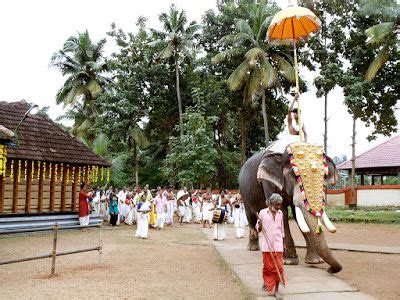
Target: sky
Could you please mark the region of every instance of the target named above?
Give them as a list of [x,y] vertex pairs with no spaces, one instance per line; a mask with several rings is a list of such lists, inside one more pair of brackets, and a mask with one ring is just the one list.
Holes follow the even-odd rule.
[[[55,104],[55,95],[65,80],[57,70],[49,67],[50,59],[53,53],[62,48],[64,41],[70,36],[87,29],[92,39],[97,40],[104,38],[112,22],[126,31],[136,32],[135,22],[139,16],[146,16],[150,27],[159,29],[158,15],[168,10],[169,6],[174,3],[181,9],[185,10],[189,20],[201,21],[202,14],[209,9],[215,9],[217,0],[149,0],[145,1],[131,0],[115,0],[111,1],[99,0],[78,0],[60,1],[38,0],[34,1],[24,0],[3,1],[0,13],[0,36],[2,40],[0,51],[0,101],[18,101],[22,99],[39,105],[39,107],[49,106],[49,116],[54,119],[63,113],[63,106]],[[352,119],[343,103],[343,94],[341,88],[336,88],[329,93],[328,116],[329,120],[328,135],[328,152],[329,156],[346,155],[350,159],[351,149]],[[301,96],[304,118],[310,141],[322,144],[324,127],[323,121],[324,103],[323,98],[317,98],[312,82],[315,75],[304,68],[300,68],[300,74],[308,83],[309,91]],[[367,127],[361,122],[357,122],[357,142],[356,153],[360,154],[389,138],[380,136],[374,142],[369,142],[365,139],[373,129]],[[109,54],[115,50],[109,42],[105,54]],[[288,0],[275,1],[282,7],[286,7]],[[396,115],[399,121],[400,113],[398,109]]]

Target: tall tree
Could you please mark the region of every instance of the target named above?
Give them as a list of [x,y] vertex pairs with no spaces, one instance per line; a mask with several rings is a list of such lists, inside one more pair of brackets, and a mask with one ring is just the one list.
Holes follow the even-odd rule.
[[[398,78],[399,72],[398,64],[393,63],[389,63],[382,66],[382,72],[381,76],[377,77],[372,81],[365,81],[365,75],[369,66],[364,61],[371,61],[374,57],[373,45],[366,45],[361,47],[366,39],[366,35],[365,30],[382,21],[378,18],[369,18],[359,12],[359,3],[355,0],[345,2],[349,5],[343,10],[342,17],[351,20],[348,27],[342,29],[349,33],[342,45],[343,49],[342,57],[348,64],[344,70],[340,83],[344,90],[345,98],[345,103],[353,117],[352,152],[352,172],[351,176],[352,184],[352,205],[355,205],[354,201],[355,197],[355,166],[356,126],[357,120],[361,120],[368,126],[373,126],[374,129],[368,138],[371,140],[375,138],[377,134],[389,135],[397,130],[397,121],[394,112],[399,98],[400,84],[398,80],[393,80],[393,78]],[[399,52],[395,52],[394,62],[400,59]]]
[[340,57],[342,41],[347,37],[342,32],[342,28],[348,27],[350,20],[342,17],[343,11],[347,5],[346,2],[338,0],[302,0],[299,4],[309,8],[321,19],[322,23],[321,29],[314,35],[308,39],[300,54],[301,62],[311,70],[319,72],[314,81],[317,91],[317,97],[324,97],[324,145],[325,153],[328,153],[328,99],[329,93],[338,83],[341,75],[342,61]]
[[365,32],[367,36],[366,43],[374,46],[377,52],[376,55],[370,64],[365,75],[366,80],[372,81],[378,72],[387,61],[396,57],[396,52],[400,46],[399,40],[400,30],[400,5],[394,0],[362,0],[361,13],[362,13],[373,18],[379,17],[381,18],[381,22],[366,29]]
[[72,131],[76,136],[85,137],[89,137],[92,141],[94,137],[90,132],[94,119],[93,101],[102,93],[109,81],[105,76],[108,68],[105,58],[103,56],[103,48],[107,40],[103,39],[97,42],[92,41],[87,30],[85,32],[69,37],[64,44],[62,49],[53,54],[50,65],[60,70],[63,76],[67,76],[67,79],[56,95],[56,100],[57,104],[63,103],[65,107],[66,105],[74,108],[69,114],[73,116],[76,111],[75,123]]
[[200,29],[200,26],[193,21],[186,28],[187,19],[185,11],[176,9],[175,5],[171,5],[169,13],[163,13],[158,17],[163,26],[164,31],[158,31],[154,30],[156,40],[149,43],[149,46],[154,47],[161,48],[159,55],[159,59],[173,59],[175,68],[176,86],[176,90],[179,113],[179,121],[180,135],[183,136],[182,104],[180,86],[180,71],[179,66],[180,60],[186,57],[190,57],[197,31]]
[[227,35],[219,41],[232,47],[217,54],[213,59],[213,63],[220,63],[235,56],[242,56],[243,60],[232,73],[229,77],[227,81],[229,89],[233,91],[243,89],[243,101],[248,102],[261,96],[262,104],[262,112],[264,128],[265,143],[268,147],[270,139],[266,107],[266,89],[273,89],[281,86],[279,75],[283,75],[286,79],[292,82],[294,81],[294,69],[291,63],[291,56],[280,49],[266,42],[266,33],[273,15],[278,11],[275,6],[267,6],[263,0],[260,4],[250,6],[250,12],[249,21],[242,19],[237,19],[235,22],[236,33]]

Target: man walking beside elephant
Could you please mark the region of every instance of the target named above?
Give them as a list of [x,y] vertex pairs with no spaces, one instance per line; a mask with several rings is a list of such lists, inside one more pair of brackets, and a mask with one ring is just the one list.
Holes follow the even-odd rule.
[[258,216],[258,221],[256,225],[256,229],[258,232],[262,232],[259,239],[263,258],[263,267],[262,272],[264,284],[262,289],[272,295],[276,296],[280,282],[285,283],[283,268],[283,254],[284,248],[283,241],[284,235],[283,214],[281,210],[282,198],[279,194],[272,194],[268,202],[268,207],[261,210]]

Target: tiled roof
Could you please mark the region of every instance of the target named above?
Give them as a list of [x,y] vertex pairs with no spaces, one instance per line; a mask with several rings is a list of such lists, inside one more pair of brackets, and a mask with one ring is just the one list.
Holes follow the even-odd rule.
[[[19,147],[8,147],[7,159],[22,159],[53,162],[60,162],[74,164],[85,164],[105,166],[111,166],[108,162],[91,151],[88,147],[65,131],[57,124],[42,114],[31,115],[23,122],[18,131]],[[22,118],[27,110],[29,109],[30,105],[24,101],[10,103],[6,102],[0,102],[0,124],[11,130],[15,129],[18,123]]]
[[[400,167],[400,135],[394,137],[379,145],[375,147],[356,157],[356,169],[369,168],[399,167]],[[351,169],[351,161],[349,160],[339,165],[338,169],[346,170],[347,169]]]

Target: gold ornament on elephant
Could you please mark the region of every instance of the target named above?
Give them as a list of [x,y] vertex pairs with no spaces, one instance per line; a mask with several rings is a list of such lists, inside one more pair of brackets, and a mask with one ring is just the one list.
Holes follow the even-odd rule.
[[318,224],[316,230],[319,234],[322,230],[320,218],[322,216],[325,204],[324,199],[324,194],[326,181],[325,180],[328,170],[325,157],[324,152],[321,146],[300,142],[296,142],[291,144],[287,147],[287,151],[290,156],[290,161],[292,169],[296,175],[296,179],[301,191],[305,208],[312,214],[318,218]]

